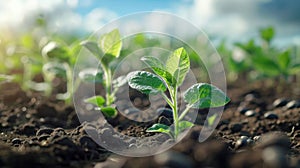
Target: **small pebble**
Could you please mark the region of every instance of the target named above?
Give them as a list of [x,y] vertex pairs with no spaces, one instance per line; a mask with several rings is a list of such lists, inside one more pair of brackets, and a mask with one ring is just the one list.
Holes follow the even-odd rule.
[[273,112],[268,112],[264,114],[264,118],[269,119],[278,119],[278,115]]
[[2,122],[1,125],[2,128],[6,128],[9,127],[9,123],[7,122]]
[[257,113],[253,110],[249,110],[245,112],[245,116],[250,117],[256,116],[254,115]]
[[42,128],[40,129],[36,132],[36,136],[39,136],[44,134],[49,135],[53,132],[53,129],[51,128]]
[[167,108],[158,108],[157,110],[157,114],[158,112],[161,116],[165,116],[167,118],[173,118],[173,113],[171,109]]
[[276,99],[273,103],[273,106],[276,107],[281,107],[286,105],[288,101],[286,100],[288,99],[282,98],[278,98],[280,99]]
[[247,102],[251,102],[255,100],[256,98],[257,97],[253,94],[247,94],[245,97],[245,101]]
[[245,136],[243,136],[237,140],[235,144],[235,146],[237,149],[247,146],[248,142],[247,144],[247,139],[249,139]]
[[299,107],[299,102],[295,101],[297,100],[293,100],[289,102],[285,105],[286,110],[287,109],[291,109]]
[[245,107],[241,106],[240,105],[237,109],[237,111],[241,114],[245,114],[245,111],[246,113],[249,109]]
[[248,145],[250,145],[254,144],[254,141],[251,139],[249,138],[246,140]]
[[12,141],[12,142],[14,145],[21,144],[22,141],[20,140],[22,139],[16,138],[15,137]]
[[255,141],[259,141],[261,137],[262,136],[254,136],[253,139]]
[[235,124],[231,124],[229,127],[233,134],[234,133],[241,131],[243,127],[243,125],[239,123],[233,123]]

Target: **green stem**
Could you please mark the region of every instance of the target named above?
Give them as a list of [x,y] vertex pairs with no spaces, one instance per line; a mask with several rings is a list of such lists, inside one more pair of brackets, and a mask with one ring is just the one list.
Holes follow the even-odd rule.
[[113,100],[111,96],[111,81],[112,83],[111,70],[107,67],[102,65],[104,71],[105,77],[105,82],[106,98],[106,105],[109,106],[113,103]]
[[173,103],[172,109],[173,111],[174,128],[174,135],[175,139],[177,139],[179,132],[179,123],[178,116],[177,101],[177,89],[175,86],[174,89],[172,89],[168,88],[170,89],[169,92],[170,90],[171,99]]
[[171,108],[173,107],[173,104],[171,100],[163,93],[162,92],[162,96]]
[[71,103],[71,99],[73,94],[72,95],[73,91],[73,85],[72,81],[73,73],[70,67],[67,63],[64,63],[64,66],[66,70],[67,84],[67,95],[68,93],[67,97],[68,96],[66,100],[65,99],[66,104],[70,104]]
[[192,106],[188,105],[187,105],[186,109],[183,111],[179,117],[178,121],[179,119],[179,121],[183,119],[184,117],[189,111]]

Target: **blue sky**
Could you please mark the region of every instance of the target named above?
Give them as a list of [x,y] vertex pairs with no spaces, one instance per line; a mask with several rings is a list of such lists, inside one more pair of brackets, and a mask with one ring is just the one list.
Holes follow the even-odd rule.
[[[109,22],[122,16],[137,12],[148,11],[160,11],[169,12],[186,19],[210,35],[219,38],[225,38],[234,41],[245,40],[251,37],[257,37],[258,29],[267,26],[274,26],[276,30],[276,41],[278,44],[295,43],[300,44],[300,0],[176,0],[103,0],[11,0],[0,0],[0,28],[5,27],[11,30],[27,30],[34,17],[38,14],[42,14],[48,21],[48,25],[50,30],[58,33],[75,32],[81,31],[92,32]],[[164,26],[163,20],[159,26]]]
[[[108,9],[115,12],[120,16],[125,15],[136,12],[147,11],[151,11],[157,9],[167,9],[171,11],[176,6],[178,6],[174,2],[174,0],[125,0],[127,1],[121,0],[96,0],[91,2],[91,5],[84,5],[87,3],[84,1],[80,1],[78,2],[78,6],[75,10],[84,15],[87,14],[96,7],[100,7],[103,8]],[[176,1],[180,3],[182,2],[180,1]]]

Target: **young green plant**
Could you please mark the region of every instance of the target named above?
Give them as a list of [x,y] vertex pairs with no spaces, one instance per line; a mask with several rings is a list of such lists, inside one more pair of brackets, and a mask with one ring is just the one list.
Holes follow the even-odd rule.
[[52,88],[51,84],[54,79],[56,76],[66,80],[67,90],[65,93],[60,93],[56,95],[56,98],[60,100],[64,100],[67,104],[70,104],[73,93],[75,89],[72,84],[73,72],[72,68],[73,69],[77,55],[79,50],[79,46],[77,41],[72,44],[69,46],[53,41],[51,41],[44,46],[42,50],[42,55],[44,59],[44,64],[42,68],[43,74],[45,81],[44,85],[46,86],[45,90],[45,94],[49,96],[52,92]]
[[[156,58],[154,57],[143,57],[141,60],[147,64],[151,68],[154,73],[152,73],[145,71],[136,71],[129,73],[127,77],[129,86],[145,94],[161,94],[164,99],[172,109],[173,115],[174,124],[174,128],[163,124],[155,124],[151,127],[146,130],[149,132],[158,132],[165,133],[176,139],[180,133],[184,130],[193,126],[193,123],[184,120],[185,116],[187,115],[191,108],[206,108],[223,106],[228,103],[230,99],[221,90],[214,86],[210,84],[204,83],[199,83],[195,84],[185,91],[183,96],[184,100],[187,104],[185,109],[180,113],[178,109],[178,89],[184,81],[185,77],[188,72],[190,68],[190,64],[189,57],[187,53],[184,48],[179,48],[174,51],[172,55],[168,57],[165,65]],[[169,92],[170,98],[165,93],[166,91]]]
[[124,76],[121,76],[113,81],[112,77],[113,71],[113,66],[117,62],[117,58],[121,55],[120,54],[122,47],[122,43],[119,31],[115,29],[110,32],[105,34],[100,38],[98,42],[90,41],[85,41],[81,43],[88,50],[97,58],[100,64],[100,68],[96,69],[85,69],[80,72],[79,76],[81,80],[87,82],[100,83],[104,86],[106,93],[105,98],[99,95],[95,96],[85,99],[85,103],[90,103],[98,106],[104,115],[110,117],[116,117],[117,113],[116,109],[112,106],[115,100],[115,95],[119,87],[126,83],[126,80]]

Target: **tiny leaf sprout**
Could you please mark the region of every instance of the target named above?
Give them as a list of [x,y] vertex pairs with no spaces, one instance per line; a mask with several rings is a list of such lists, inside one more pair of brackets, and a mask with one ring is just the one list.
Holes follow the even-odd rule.
[[[190,66],[189,56],[188,55],[184,48],[179,48],[174,51],[172,55],[168,57],[165,65],[156,58],[154,57],[143,57],[141,60],[147,64],[151,68],[154,73],[152,73],[145,71],[138,71],[130,72],[127,77],[129,86],[145,94],[160,94],[172,109],[173,115],[174,124],[174,128],[163,124],[155,124],[151,127],[146,130],[149,132],[156,132],[165,133],[176,139],[181,132],[188,128],[192,127],[194,124],[189,121],[184,121],[185,117],[191,108],[198,109],[203,108],[218,107],[226,105],[230,100],[225,94],[225,93],[213,85],[205,83],[199,83],[195,84],[185,91],[183,95],[183,98],[186,103],[186,108],[180,113],[178,110],[178,89],[184,81],[185,77],[189,70]],[[215,118],[211,118],[208,124],[212,124]],[[170,98],[165,94],[166,91],[169,92]]]
[[99,83],[103,85],[105,89],[106,93],[105,98],[99,95],[91,97],[85,100],[86,103],[89,103],[97,106],[105,116],[110,117],[115,117],[117,114],[117,110],[113,106],[115,99],[115,95],[119,87],[126,83],[126,76],[121,76],[113,80],[112,78],[113,70],[113,65],[117,60],[120,54],[122,47],[122,43],[119,31],[115,29],[110,32],[105,34],[100,38],[98,42],[90,41],[84,41],[80,44],[83,46],[91,53],[97,58],[100,64],[100,69],[84,69],[78,74],[80,79],[85,82]]

